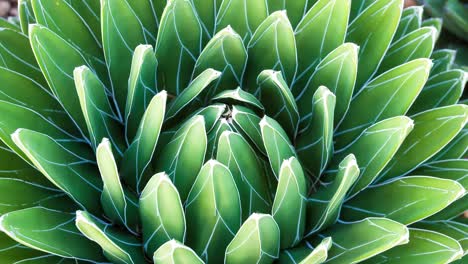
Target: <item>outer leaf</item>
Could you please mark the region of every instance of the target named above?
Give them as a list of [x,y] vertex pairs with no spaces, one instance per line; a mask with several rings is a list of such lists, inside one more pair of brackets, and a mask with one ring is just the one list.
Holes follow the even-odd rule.
[[395,68],[381,75],[372,81],[361,90],[353,99],[346,115],[339,127],[335,139],[337,142],[335,146],[339,148],[343,147],[353,141],[363,130],[379,121],[400,115],[404,115],[408,110],[422,89],[428,77],[431,65],[431,61],[427,59],[418,59]]
[[[38,170],[55,185],[69,195],[78,205],[92,212],[101,213],[101,206],[95,201],[99,201],[102,189],[102,183],[98,176],[98,172],[93,163],[85,156],[80,156],[66,149],[55,140],[48,136],[31,130],[19,129],[12,135],[12,139],[19,149],[21,149]],[[82,154],[87,154],[84,150]]]
[[188,263],[199,264],[205,264],[192,249],[175,240],[171,240],[162,245],[154,254],[153,259],[155,263],[166,264]]
[[[399,116],[382,121],[366,129],[358,138],[345,148],[336,151],[327,174],[335,172],[339,166],[339,164],[343,158],[352,153],[354,154],[359,162],[361,173],[360,177],[355,183],[347,195],[352,196],[364,189],[376,179],[380,173],[391,160],[413,128],[413,121],[407,117]],[[327,181],[331,177],[326,174],[324,180]]]
[[239,193],[232,175],[227,167],[214,160],[210,160],[202,168],[194,183],[186,202],[187,230],[187,239],[186,244],[194,249],[195,252],[207,262],[221,263],[223,259],[223,255],[219,252],[224,252],[228,244],[240,227],[241,223],[241,207]]
[[[394,220],[407,225],[414,223],[438,212],[465,194],[465,188],[455,181],[423,176],[410,176],[399,179],[396,179],[386,183],[369,187],[344,204],[341,213],[342,219],[346,221],[354,221],[373,216],[384,217]],[[396,194],[400,199],[388,199],[388,197],[394,197]]]
[[152,177],[146,186],[140,197],[139,210],[142,223],[143,231],[144,248],[146,253],[150,256],[161,246],[166,242],[173,239],[184,241],[185,237],[185,228],[186,228],[184,211],[182,205],[178,191],[172,183],[167,175],[163,173],[159,173]]
[[[328,253],[328,260],[324,263],[329,263],[333,264],[338,263],[358,263],[396,246],[408,243],[409,235],[408,229],[404,225],[385,218],[368,218],[358,222],[337,224],[323,232],[320,237],[333,237],[333,244]],[[322,239],[317,237],[315,240]]]
[[432,263],[437,264],[450,263],[455,260],[460,259],[463,255],[463,251],[457,241],[445,235],[431,231],[420,229],[410,229],[410,239],[408,244],[395,247],[364,262],[365,264],[377,263],[381,264],[388,263]]
[[143,116],[137,133],[130,146],[126,151],[122,162],[121,171],[122,176],[127,183],[139,193],[151,176],[148,171],[158,142],[165,114],[167,95],[166,91],[163,91],[154,96],[146,109],[146,111]]
[[251,110],[245,107],[234,105],[231,114],[234,126],[236,127],[238,131],[245,135],[248,139],[252,141],[257,148],[263,153],[266,153],[265,147],[263,142],[261,129],[260,126],[261,118]]
[[158,82],[160,86],[171,94],[177,95],[189,84],[193,67],[197,58],[201,51],[202,47],[202,28],[201,23],[194,7],[192,1],[182,0],[170,0],[163,12],[158,33],[156,45],[156,56],[159,63],[158,78]]
[[278,121],[287,132],[290,138],[294,138],[297,133],[299,122],[299,114],[297,105],[291,92],[280,72],[271,70],[264,70],[259,75],[257,79],[257,85],[259,86],[260,100],[265,108],[265,113]]
[[443,220],[441,221],[422,221],[416,224],[416,227],[434,231],[439,233],[444,234],[458,241],[462,247],[465,255],[468,253],[468,240],[467,236],[468,232],[468,225],[455,221],[451,221]]
[[299,162],[296,158],[292,157],[282,163],[279,173],[279,180],[272,209],[272,216],[278,224],[281,234],[280,245],[281,249],[292,247],[301,241],[304,235],[306,215],[306,207],[307,183],[303,171]]
[[419,6],[411,6],[406,8],[405,8],[402,13],[401,17],[397,30],[393,39],[393,43],[397,41],[411,32],[412,32],[420,28],[421,26],[423,11],[423,7]]
[[433,160],[440,160],[457,159],[465,157],[468,150],[468,127],[465,126],[458,134],[455,138],[433,157]]
[[332,156],[333,152],[333,132],[334,114],[336,99],[333,93],[331,93],[326,87],[322,86],[315,92],[312,103],[311,116],[309,119],[307,126],[304,131],[300,133],[296,141],[296,148],[298,155],[303,162],[304,160],[305,167],[312,175],[318,178],[326,167]]
[[93,262],[97,262],[106,261],[99,249],[95,244],[85,238],[77,229],[74,224],[74,214],[57,211],[44,208],[36,207],[13,212],[3,215],[0,219],[0,229],[11,238],[22,244],[32,248],[66,258],[74,258],[78,260]]
[[403,6],[403,0],[376,0],[361,13],[357,18],[352,21],[348,27],[346,41],[354,43],[360,46],[359,61],[357,81],[356,85],[357,91],[374,75],[383,57],[386,52],[397,29]]
[[269,69],[281,71],[287,84],[291,84],[295,79],[297,64],[296,44],[293,30],[285,11],[278,11],[273,13],[261,23],[255,32],[247,47],[248,51],[248,59],[244,81],[244,87],[249,91],[254,91],[256,88],[256,77],[265,69]]
[[258,214],[254,213],[245,221],[229,245],[226,250],[224,263],[228,264],[259,263],[257,264],[270,263],[277,258],[278,258],[280,242],[280,231],[278,226],[272,216],[263,214]]
[[306,242],[304,246],[286,250],[281,253],[278,263],[283,264],[320,264],[326,261],[328,255],[328,251],[332,245],[332,237],[327,237],[322,240],[315,248],[310,243]]
[[231,103],[242,103],[246,105],[247,106],[255,107],[259,110],[263,111],[264,107],[258,99],[253,95],[243,90],[239,87],[234,90],[226,90],[214,96],[212,99],[214,101],[226,102]]
[[440,150],[458,134],[465,125],[468,119],[468,107],[465,105],[455,105],[447,107],[438,108],[418,114],[412,117],[414,121],[414,129],[404,142],[387,167],[379,177],[379,181],[406,174],[422,163],[430,158]]
[[[295,31],[295,36],[297,44],[298,62],[298,73],[296,82],[293,87],[294,92],[300,91],[305,87],[320,61],[332,51],[343,43],[345,38],[351,4],[351,0],[319,0],[313,6],[304,16]],[[320,85],[329,85],[324,83],[320,83]]]
[[195,116],[181,127],[173,137],[169,144],[166,145],[156,160],[156,171],[163,171],[167,173],[179,191],[182,201],[186,200],[193,183],[195,180],[199,171],[203,164],[207,146],[207,137],[205,127],[205,122],[203,116]]
[[247,43],[259,25],[267,18],[268,14],[267,0],[251,0],[247,1],[241,0],[224,0],[221,4],[216,21],[216,31],[230,26],[242,37],[243,41]]
[[442,72],[450,70],[455,60],[456,52],[455,50],[445,49],[439,49],[441,50],[436,50],[432,53],[431,58],[433,61],[433,66],[431,70],[431,77],[436,75]]
[[265,213],[269,211],[271,207],[271,201],[266,176],[261,163],[255,152],[246,140],[239,134],[229,131],[225,131],[219,138],[216,157],[217,160],[228,167],[236,183],[241,198],[242,212],[243,220],[247,219],[253,212]]
[[136,238],[126,233],[121,233],[117,230],[112,228],[111,225],[105,223],[86,212],[82,211],[77,211],[75,224],[79,231],[90,240],[96,242],[101,247],[106,258],[114,263],[123,264],[133,264],[144,263],[145,261],[141,252],[141,246],[142,246]]
[[359,176],[360,171],[355,159],[354,155],[350,154],[340,163],[338,172],[332,184],[320,186],[317,191],[307,199],[307,237],[332,225],[337,221],[345,196]]

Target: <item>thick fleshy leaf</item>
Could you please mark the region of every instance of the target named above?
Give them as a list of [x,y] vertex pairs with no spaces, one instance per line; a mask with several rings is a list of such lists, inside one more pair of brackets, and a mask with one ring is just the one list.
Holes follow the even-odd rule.
[[267,1],[263,0],[251,0],[247,1],[241,0],[223,0],[220,7],[216,21],[216,31],[218,31],[229,26],[230,26],[242,37],[243,41],[247,43],[258,27],[268,16],[268,12]]
[[414,121],[414,129],[406,139],[387,167],[378,178],[379,181],[403,175],[409,172],[425,161],[433,156],[453,139],[462,129],[468,121],[468,107],[465,105],[455,105],[447,107],[438,108],[418,114],[411,117]]
[[406,113],[422,89],[428,77],[431,65],[431,61],[427,59],[418,59],[395,68],[379,76],[364,87],[352,100],[348,111],[345,117],[339,126],[335,138],[336,142],[335,147],[338,149],[345,146],[354,140],[360,133],[373,124],[382,120],[393,117],[406,114]]
[[291,92],[280,71],[264,70],[259,75],[257,79],[258,90],[255,94],[260,94],[260,100],[265,108],[265,114],[270,116],[279,122],[291,138],[294,138],[297,133],[299,122],[299,114],[297,105]]
[[179,241],[184,241],[185,237],[185,216],[180,197],[177,190],[165,173],[159,173],[152,177],[141,194],[139,205],[139,210],[143,231],[144,249],[149,257],[161,246],[166,242],[175,239]]
[[197,60],[194,71],[193,76],[198,76],[204,71],[211,68],[222,73],[220,77],[209,91],[207,95],[211,96],[223,90],[230,89],[241,85],[244,72],[247,60],[247,52],[245,48],[241,37],[228,26],[228,27],[222,30],[213,37],[204,48]]
[[332,245],[332,238],[330,237],[325,238],[315,247],[306,241],[305,245],[291,249],[285,250],[282,253],[278,261],[279,264],[320,264],[325,262],[328,256],[328,251]]
[[358,72],[356,84],[356,92],[374,75],[389,46],[394,35],[397,29],[403,7],[403,0],[376,0],[370,5],[364,5],[366,8],[358,17],[351,22],[347,30],[347,34],[346,41],[354,43],[360,46]]
[[136,135],[128,149],[125,152],[121,167],[121,173],[124,181],[132,187],[138,193],[142,190],[151,175],[149,174],[150,164],[154,154],[159,138],[165,114],[167,95],[166,91],[163,91],[154,96],[146,109],[146,111],[143,116],[138,130]]
[[256,91],[256,80],[259,74],[265,69],[269,69],[281,71],[287,84],[290,85],[295,79],[297,64],[297,59],[296,44],[293,29],[285,11],[276,11],[263,21],[255,32],[247,46],[248,54],[248,59],[244,79],[244,86],[247,91]]
[[114,263],[125,264],[136,264],[145,262],[141,249],[142,245],[135,237],[127,233],[123,233],[118,230],[113,228],[111,225],[101,221],[85,211],[76,211],[76,217],[75,224],[79,231],[91,241],[93,241],[99,245],[107,259]]
[[433,263],[450,263],[455,260],[460,259],[463,255],[463,251],[458,242],[451,237],[431,231],[420,229],[415,229],[411,228],[409,231],[409,243],[407,244],[395,247],[368,260],[362,263],[369,264],[385,264],[390,263],[394,264],[401,263],[412,263],[416,264]]
[[422,21],[421,26],[424,27],[432,27],[436,29],[436,40],[439,39],[442,28],[443,21],[442,18],[438,17],[432,17]]
[[303,90],[292,90],[296,94],[296,98],[303,125],[308,125],[311,113],[313,97],[316,91],[321,85],[327,87],[336,97],[335,117],[334,120],[335,125],[341,121],[348,109],[353,93],[357,71],[357,59],[359,48],[355,44],[349,43],[345,43],[334,50],[325,57],[316,68],[307,85]]
[[274,11],[284,10],[286,11],[293,27],[295,27],[303,17],[306,12],[307,12],[308,8],[308,0],[285,1],[279,0],[265,0],[268,4],[268,11],[271,13],[276,12]]
[[[320,61],[332,51],[343,43],[345,38],[351,4],[351,0],[319,0],[313,6],[304,16],[295,31],[295,36],[297,45],[298,61],[298,72],[297,79],[293,86],[293,91],[302,91],[306,86]],[[319,84],[327,86],[324,82]]]
[[152,4],[148,1],[110,0],[101,0],[101,13],[102,43],[106,62],[112,84],[112,93],[122,116],[125,112],[125,108],[128,90],[128,80],[130,75],[133,53],[135,48],[141,44],[153,44],[155,40],[156,24],[153,13],[147,11],[152,10]]
[[403,225],[397,222],[384,218],[368,218],[361,221],[352,223],[343,223],[337,224],[330,228],[314,239],[320,241],[322,237],[332,237],[333,241],[333,245],[328,252],[328,257],[325,263],[334,264],[358,263],[374,256],[398,245],[404,244],[408,243],[409,235],[408,229]]
[[401,17],[397,30],[393,39],[393,43],[397,41],[406,35],[420,28],[421,26],[422,19],[423,13],[423,7],[419,6],[411,6],[406,8],[405,8],[402,13]]
[[427,82],[425,86],[409,111],[410,114],[414,114],[435,108],[456,104],[463,94],[463,91],[468,79],[468,73],[461,70],[450,70],[431,77]]
[[41,173],[51,181],[55,185],[69,195],[78,205],[92,212],[100,213],[101,209],[100,204],[96,202],[99,201],[102,189],[102,183],[99,177],[99,173],[93,162],[89,159],[91,155],[86,155],[88,151],[83,151],[80,156],[63,147],[60,143],[48,136],[31,130],[19,129],[11,136],[14,142]]
[[175,240],[171,240],[162,245],[154,254],[153,259],[155,263],[162,264],[174,264],[181,263],[200,264],[204,264],[203,260],[201,260],[199,256],[190,248]]
[[436,40],[436,29],[432,27],[423,27],[410,33],[403,37],[399,40],[392,44],[386,53],[384,58],[380,66],[379,65],[378,73],[382,73],[400,65],[416,59],[423,58],[428,58],[431,54],[435,44]]
[[156,171],[166,172],[179,191],[182,201],[185,201],[201,167],[203,164],[207,146],[207,138],[205,126],[205,122],[203,116],[198,115],[187,122],[176,132],[172,139],[164,148],[156,160]]
[[151,100],[157,91],[156,74],[158,64],[153,49],[150,45],[140,45],[134,50],[129,79],[128,82],[128,93],[126,102],[125,113],[126,137],[128,141],[134,138],[138,130],[142,118]]
[[234,90],[226,90],[216,95],[211,99],[216,102],[216,101],[230,103],[234,104],[237,103],[242,103],[246,106],[249,106],[254,107],[263,112],[264,108],[264,107],[258,99],[253,95],[243,90],[239,87]]
[[234,125],[240,133],[244,134],[246,138],[253,142],[254,145],[258,148],[260,152],[266,154],[266,152],[262,137],[262,134],[260,126],[261,118],[254,112],[248,108],[241,106],[236,105],[232,107],[231,115]]
[[243,220],[247,219],[252,213],[268,213],[271,207],[271,200],[268,188],[267,180],[261,163],[254,150],[244,138],[239,134],[229,131],[225,131],[219,138],[216,157],[217,160],[228,167],[236,183],[239,193],[241,201]]
[[127,192],[121,184],[117,166],[109,140],[105,138],[97,148],[96,153],[96,157],[101,177],[103,181],[103,191],[101,197],[101,204],[106,216],[115,222],[131,230],[136,230],[139,221],[137,211],[137,206],[136,197],[129,192]]
[[215,28],[215,22],[217,15],[217,11],[219,10],[222,0],[212,0],[208,1],[204,0],[192,0],[194,6],[198,17],[202,26],[205,37],[210,38],[213,36],[213,32]]
[[292,247],[298,244],[302,239],[304,235],[306,220],[306,207],[307,185],[305,177],[301,165],[297,159],[293,157],[283,161],[279,173],[279,180],[272,209],[272,215],[279,227],[281,235],[280,244],[282,249]]
[[201,23],[194,7],[192,1],[182,0],[169,0],[162,15],[156,43],[156,57],[158,61],[158,84],[160,88],[167,90],[169,94],[176,95],[180,94],[184,88],[188,85],[191,79],[192,70],[197,58],[201,51],[202,47],[202,37],[203,31]]
[[[346,221],[354,221],[370,217],[385,217],[399,222],[408,225],[428,217],[438,212],[465,194],[465,189],[458,183],[454,181],[424,176],[409,176],[388,182],[370,187],[362,191],[353,198],[344,204],[341,213],[341,218]],[[387,197],[396,197],[397,195],[398,199],[390,199]]]
[[312,101],[311,116],[306,127],[299,135],[296,141],[296,150],[299,157],[304,164],[304,166],[314,177],[318,178],[326,167],[332,156],[333,152],[333,131],[334,115],[336,100],[335,95],[328,90],[325,86],[321,86],[315,93]]
[[446,49],[442,49],[440,50],[436,50],[432,53],[431,58],[433,61],[433,66],[431,70],[431,76],[434,76],[440,73],[450,70],[455,60],[456,52],[455,50]]
[[308,197],[307,202],[307,237],[332,225],[337,221],[341,207],[347,193],[359,176],[360,171],[354,155],[350,154],[340,164],[336,175],[332,184],[320,186],[315,193]]
[[451,160],[444,160],[427,163],[417,168],[413,173],[415,175],[423,175],[436,177],[440,178],[453,180],[459,182],[466,189],[468,189],[468,159],[453,159]]
[[278,257],[279,253],[280,239],[280,231],[278,226],[272,216],[264,214],[260,214],[254,213],[245,221],[235,236],[226,249],[224,264],[237,264],[252,263],[265,264],[270,263]]
[[466,157],[466,154],[468,150],[468,127],[465,126],[458,134],[455,138],[433,157],[433,160],[440,160],[457,159]]
[[227,167],[214,160],[210,160],[203,166],[194,183],[186,202],[187,235],[186,240],[186,244],[192,248],[200,256],[207,262],[218,263],[222,262],[224,257],[222,253],[235,235],[241,224],[241,207],[239,193],[232,175]]
[[17,24],[15,19],[5,18],[1,18],[0,21],[0,27],[6,29],[10,29],[18,32],[22,32],[21,31],[20,25]]
[[438,233],[444,234],[458,241],[462,247],[465,255],[468,253],[468,236],[467,238],[468,230],[468,225],[457,221],[441,220],[443,221],[424,221],[420,222],[415,225],[416,228],[421,228],[434,231]]
[[261,131],[261,136],[271,168],[276,178],[278,179],[283,162],[283,161],[288,159],[292,156],[296,156],[295,150],[285,131],[282,128],[278,122],[271,118],[266,115],[259,123]]
[[99,248],[80,233],[74,225],[75,215],[72,213],[67,213],[39,207],[35,207],[5,214],[0,218],[0,229],[11,238],[22,244],[32,248],[66,258],[72,258],[92,262],[101,262],[105,260]]
[[90,69],[84,66],[75,69],[73,73],[75,82],[75,85],[84,118],[88,129],[89,135],[93,148],[96,149],[103,137],[109,138],[116,150],[119,156],[122,156],[125,149],[126,149],[124,136],[121,132],[122,128],[117,116],[114,112],[106,94],[105,88],[98,78]]
[[359,163],[361,174],[351,189],[348,193],[348,197],[352,196],[364,189],[376,179],[380,173],[391,160],[413,128],[413,121],[405,116],[400,116],[384,120],[366,129],[358,138],[345,148],[336,151],[330,166],[324,177],[325,182],[332,177],[329,173],[333,173],[339,168],[339,164],[343,158],[352,153],[355,155]]
[[29,27],[29,25],[35,23],[35,19],[34,14],[32,7],[32,0],[18,0],[18,14],[22,31],[24,34],[28,35]]
[[[222,134],[226,131],[234,131],[234,129],[231,124],[230,125],[226,118],[220,118],[216,123],[215,127],[212,130],[208,135],[207,149],[206,153],[205,160],[213,159],[216,158],[216,154],[218,150],[218,146],[222,146],[218,144],[219,140]],[[225,164],[226,166],[228,165],[223,162],[221,163]]]

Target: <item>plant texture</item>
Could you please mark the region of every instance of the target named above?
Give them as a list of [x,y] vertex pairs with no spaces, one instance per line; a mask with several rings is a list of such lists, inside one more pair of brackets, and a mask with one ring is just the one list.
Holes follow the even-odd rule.
[[467,209],[467,131],[468,107],[460,101],[468,74],[453,67],[454,51],[434,49],[439,29],[422,23],[421,8],[403,9],[403,0],[247,0],[19,0],[20,25],[5,23],[0,31],[0,221],[0,263],[115,263],[119,264],[168,263],[302,263],[449,263],[461,259],[468,250],[466,219],[458,217]]

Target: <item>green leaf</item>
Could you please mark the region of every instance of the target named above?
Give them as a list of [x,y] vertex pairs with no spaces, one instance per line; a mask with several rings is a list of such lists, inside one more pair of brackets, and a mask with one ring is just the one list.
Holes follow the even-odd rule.
[[[297,45],[298,63],[298,72],[297,79],[292,87],[293,91],[302,91],[306,86],[321,60],[344,42],[348,23],[351,0],[334,0],[318,0],[312,7],[303,17],[295,31],[295,36]],[[324,82],[319,84],[327,86]]]
[[330,174],[336,172],[342,159],[352,153],[355,155],[359,163],[361,174],[349,192],[348,197],[352,196],[364,189],[376,179],[384,168],[390,162],[413,128],[413,122],[410,118],[403,116],[391,118],[379,122],[366,129],[358,138],[345,148],[336,151],[328,170],[323,180],[327,181],[331,178]]
[[221,136],[225,131],[233,131],[234,129],[231,124],[230,125],[226,118],[222,118],[218,120],[217,120],[216,124],[212,131],[208,133],[207,138],[208,140],[207,145],[207,149],[206,153],[205,160],[214,159],[218,150],[218,143]]
[[429,58],[431,54],[435,44],[437,31],[434,27],[422,27],[408,34],[392,44],[388,50],[378,70],[378,73],[382,73],[400,65],[416,59],[423,58]]
[[176,95],[180,94],[183,88],[187,86],[191,79],[191,74],[197,58],[201,51],[202,47],[202,26],[192,1],[180,0],[169,0],[163,12],[158,33],[156,45],[156,57],[159,63],[158,78],[158,83],[162,89],[167,90],[169,94]]
[[414,226],[417,228],[421,228],[434,231],[439,233],[444,234],[458,241],[462,247],[464,254],[468,253],[468,241],[467,237],[468,231],[468,225],[455,221],[451,221],[444,220],[440,221],[421,221]]
[[412,263],[416,264],[423,263],[450,263],[455,260],[460,259],[463,255],[463,251],[458,242],[451,237],[431,231],[420,229],[415,229],[411,228],[409,231],[410,236],[408,244],[395,247],[368,260],[362,263],[368,264],[405,263]]
[[145,111],[136,135],[129,147],[125,152],[121,167],[121,174],[124,181],[128,184],[138,193],[139,193],[151,176],[149,172],[151,166],[150,164],[154,154],[160,135],[165,114],[167,94],[164,90],[153,97]]
[[414,114],[435,108],[456,104],[463,94],[463,91],[468,79],[468,74],[461,70],[449,70],[433,76],[429,79],[425,86],[409,111],[410,114]]
[[97,41],[101,44],[101,20],[100,22],[101,17],[99,16],[101,8],[101,4],[100,1],[86,0],[77,1],[71,0],[65,0],[82,19],[82,20],[86,22],[86,25],[93,34],[93,36],[99,36]]
[[431,18],[425,19],[421,24],[422,27],[434,27],[436,30],[436,40],[439,39],[439,38],[442,28],[443,21],[442,18],[438,17],[433,17]]
[[14,22],[16,21],[9,18],[0,18],[0,27],[4,29],[8,29],[13,30],[19,32],[21,32],[21,29],[19,25]]
[[385,73],[373,80],[363,88],[352,100],[348,111],[345,117],[339,126],[335,136],[336,143],[335,147],[340,148],[345,146],[354,140],[363,131],[368,127],[382,120],[393,117],[405,114],[408,110],[422,89],[428,77],[431,65],[431,61],[427,59],[418,59],[411,62],[404,64]]
[[345,196],[359,176],[360,171],[353,154],[350,154],[340,163],[338,171],[332,184],[320,186],[315,193],[308,197],[307,202],[307,237],[332,225],[337,221],[342,204],[345,198]]
[[360,46],[358,71],[356,87],[355,91],[358,92],[363,85],[374,75],[382,59],[386,52],[397,29],[403,7],[403,0],[375,0],[370,6],[364,5],[366,8],[357,18],[352,21],[348,27],[346,41],[354,43]]
[[221,135],[218,142],[216,158],[218,161],[228,167],[236,183],[241,200],[243,220],[247,219],[252,213],[268,213],[271,207],[271,200],[268,188],[268,185],[264,169],[257,155],[254,150],[244,138],[240,134],[229,131],[225,131]]
[[171,240],[162,245],[154,254],[153,259],[155,263],[166,264],[186,263],[197,264],[205,264],[192,249],[175,240]]
[[157,91],[156,75],[158,63],[155,56],[153,49],[150,45],[140,45],[134,50],[129,79],[128,82],[128,93],[126,102],[125,113],[126,137],[128,141],[134,138],[138,130],[142,118],[151,100]]
[[411,117],[414,121],[414,128],[386,168],[379,177],[377,181],[382,181],[386,179],[403,175],[411,171],[425,161],[432,157],[446,145],[460,132],[467,122],[468,118],[468,107],[465,105],[454,105],[452,106],[433,109],[416,115]]
[[375,2],[377,0],[364,0],[360,1],[352,1],[350,14],[350,18],[351,22],[353,20],[359,15],[367,8]]
[[303,15],[308,9],[308,0],[285,1],[277,0],[265,0],[268,4],[268,11],[271,13],[281,10],[285,10],[287,13],[292,25],[295,27],[303,17]]
[[390,249],[398,245],[404,244],[408,243],[409,235],[408,229],[403,225],[397,222],[384,218],[367,218],[358,222],[350,223],[344,223],[336,224],[315,238],[314,241],[319,241],[324,237],[333,237],[333,244],[331,248],[328,252],[328,260],[324,263],[331,264],[335,264],[358,263]]
[[18,129],[12,136],[13,141],[41,173],[55,185],[62,190],[74,200],[78,205],[92,212],[101,213],[101,205],[95,201],[99,201],[102,190],[102,184],[97,169],[87,153],[86,148],[82,149],[81,156],[63,147],[59,142],[48,136],[34,131],[23,129]]
[[32,7],[32,0],[18,0],[18,14],[22,31],[25,35],[28,35],[29,27],[29,25],[35,23],[35,18],[34,13]]
[[155,40],[154,32],[156,32],[156,22],[152,12],[147,12],[152,9],[152,4],[148,1],[109,0],[101,0],[101,15],[102,43],[107,66],[112,85],[112,90],[119,112],[123,115],[125,110],[128,88],[128,80],[130,75],[132,58],[134,50],[139,44],[152,44]]
[[101,177],[103,181],[103,191],[101,197],[101,204],[107,217],[114,221],[114,222],[126,227],[129,231],[136,230],[139,220],[137,212],[137,208],[136,197],[124,189],[121,183],[117,166],[112,150],[111,145],[108,139],[104,138],[97,148],[96,153],[96,157]]
[[280,242],[280,231],[278,226],[272,216],[264,214],[260,214],[254,213],[245,221],[235,236],[226,249],[225,258],[225,264],[232,264],[257,263],[262,264],[270,263],[278,258]]
[[296,150],[299,157],[304,163],[304,166],[313,176],[318,178],[326,167],[333,154],[333,133],[334,113],[336,101],[335,95],[329,91],[326,87],[322,86],[315,92],[313,99],[310,117],[304,116],[308,121],[307,127],[302,131],[300,132],[296,142]]
[[292,157],[289,159],[283,161],[279,173],[279,180],[272,209],[272,215],[280,229],[281,237],[280,241],[281,249],[292,247],[298,244],[304,236],[306,216],[306,207],[307,185],[303,170],[299,162],[296,158]]
[[166,172],[177,188],[180,194],[182,201],[185,201],[192,185],[196,178],[199,171],[203,164],[207,146],[207,139],[205,123],[203,116],[198,115],[185,123],[175,134],[169,144],[167,144],[159,155],[156,161],[156,171]]
[[215,26],[215,22],[217,15],[217,10],[219,10],[222,0],[214,0],[210,1],[200,0],[192,0],[194,6],[198,17],[200,20],[204,33],[208,39],[212,37]]
[[176,117],[182,110],[186,109],[189,105],[195,101],[203,101],[198,96],[209,87],[210,84],[221,76],[222,73],[212,69],[207,69],[200,74],[172,101],[168,107],[166,115],[166,121]]
[[57,99],[72,118],[83,133],[87,132],[86,123],[80,105],[80,101],[77,92],[74,88],[75,84],[73,78],[73,72],[76,67],[88,64],[85,57],[73,46],[49,29],[40,25],[34,24],[30,26],[29,35],[32,49],[36,57],[38,63],[52,91]]
[[393,43],[399,40],[403,37],[412,32],[420,28],[421,26],[423,11],[423,7],[419,6],[412,6],[405,8],[402,13],[401,17],[397,30],[393,39]]
[[185,211],[187,222],[187,229],[186,244],[192,248],[200,256],[207,262],[219,263],[223,261],[224,256],[222,254],[240,227],[241,223],[241,207],[239,193],[232,175],[227,167],[214,160],[209,160],[202,168],[195,181],[187,199]]
[[278,122],[271,118],[266,115],[259,123],[260,126],[262,139],[271,168],[276,178],[277,178],[278,180],[283,161],[288,159],[292,156],[296,156],[295,150],[286,133],[282,128]]
[[298,131],[299,119],[299,114],[297,105],[293,96],[280,71],[264,70],[259,75],[257,79],[258,90],[255,94],[259,93],[260,100],[265,108],[265,114],[270,116],[279,122],[291,138],[294,138]]
[[[455,181],[424,176],[408,176],[370,187],[362,191],[344,204],[341,213],[341,218],[346,221],[354,221],[370,217],[385,217],[407,225],[411,224],[428,217],[438,212],[465,194],[465,188]],[[389,197],[398,197],[398,199],[389,199]]]
[[309,121],[312,107],[313,97],[317,89],[321,86],[327,87],[331,92],[335,94],[337,102],[335,110],[335,117],[334,122],[336,126],[339,123],[347,112],[353,92],[357,73],[357,58],[359,47],[351,43],[345,43],[334,50],[325,57],[319,64],[310,78],[306,86],[303,90],[292,90],[295,94],[299,110],[303,125],[307,125]]
[[261,118],[250,109],[242,106],[234,105],[232,108],[231,114],[233,122],[234,127],[254,144],[260,152],[265,154],[266,152],[262,137],[262,134],[260,126]]
[[466,154],[468,150],[468,127],[465,126],[457,135],[455,138],[433,157],[433,160],[440,160],[457,159],[465,157]]
[[222,102],[234,104],[242,103],[246,106],[254,107],[263,112],[264,111],[264,107],[261,103],[255,96],[250,93],[245,91],[239,87],[233,90],[226,90],[214,96],[214,97],[210,99],[215,102]]
[[184,241],[185,237],[186,227],[184,211],[182,205],[178,191],[172,183],[168,176],[164,173],[159,173],[152,177],[141,194],[139,205],[139,213],[141,218],[143,233],[144,249],[149,257],[161,246],[166,242],[175,239],[179,241]]
[[121,158],[126,147],[125,142],[124,135],[121,133],[122,127],[117,116],[114,112],[110,103],[104,86],[98,78],[90,69],[84,66],[75,69],[73,73],[75,82],[75,85],[82,111],[88,130],[93,149],[96,149],[103,137],[109,138]]
[[297,60],[296,45],[294,33],[285,11],[278,11],[273,13],[260,24],[249,42],[247,46],[248,54],[248,59],[244,79],[244,86],[247,91],[256,91],[256,80],[258,75],[265,69],[269,69],[281,71],[288,86],[294,81],[297,67]]
[[114,229],[111,225],[101,221],[85,211],[77,211],[75,224],[79,231],[90,240],[96,243],[101,247],[105,257],[112,262],[118,264],[131,264],[144,263],[145,261],[141,249],[142,245],[135,237],[127,233],[120,232],[118,229]]
[[74,224],[75,216],[73,213],[67,213],[39,207],[35,207],[5,214],[0,219],[0,229],[11,238],[22,244],[32,248],[66,258],[72,258],[85,261],[94,262],[101,262],[105,260],[99,248],[93,243],[85,238],[77,229]]
[[216,19],[216,31],[231,26],[242,38],[245,43],[247,43],[258,27],[268,16],[268,11],[267,2],[264,0],[251,0],[247,1],[241,0],[223,0],[219,9],[217,18]]
[[443,72],[450,70],[455,60],[456,55],[456,51],[455,50],[447,49],[439,49],[441,50],[436,50],[432,53],[431,58],[433,62],[433,64],[430,75],[431,77]]
[[229,26],[219,32],[210,40],[201,53],[196,62],[193,76],[198,76],[204,71],[211,68],[222,73],[217,81],[210,89],[208,93],[209,97],[223,90],[236,87],[240,85],[247,61],[247,52],[245,48],[241,37]]
[[332,245],[332,237],[327,237],[322,240],[315,248],[310,243],[306,242],[304,246],[297,247],[292,249],[288,249],[283,251],[278,261],[279,264],[320,264],[325,262],[328,256],[328,251]]
[[453,180],[459,182],[466,189],[468,189],[468,179],[467,175],[468,167],[468,159],[453,159],[451,160],[446,160],[436,161],[424,164],[411,173],[417,175],[423,175],[436,177],[440,178]]

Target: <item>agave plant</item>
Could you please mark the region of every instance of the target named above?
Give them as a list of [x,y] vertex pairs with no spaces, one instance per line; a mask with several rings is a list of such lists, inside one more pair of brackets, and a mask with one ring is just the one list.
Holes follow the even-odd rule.
[[468,224],[460,215],[467,209],[467,131],[468,107],[459,102],[468,74],[452,67],[454,52],[447,50],[433,51],[439,30],[433,26],[422,26],[422,14],[413,8],[403,10],[403,0],[352,1],[348,0],[228,0],[212,1],[190,0],[24,0],[20,2],[20,25],[8,24],[0,31],[0,190],[1,263],[274,263],[447,263],[461,259],[468,250],[467,240]]

